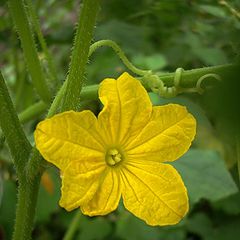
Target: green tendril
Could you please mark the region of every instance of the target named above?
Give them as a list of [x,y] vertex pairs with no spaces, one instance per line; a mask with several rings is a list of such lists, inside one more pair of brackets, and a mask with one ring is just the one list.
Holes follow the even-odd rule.
[[217,74],[209,73],[210,74],[206,74],[199,78],[196,84],[196,91],[200,94],[201,94],[205,91],[204,90],[201,86],[202,82],[206,79],[209,78],[213,78],[219,81],[221,81],[221,77]]
[[103,46],[106,46],[112,48],[116,53],[126,67],[131,71],[136,74],[140,76],[143,76],[147,74],[151,74],[151,70],[143,70],[136,67],[132,64],[118,44],[111,40],[100,40],[91,45],[89,52],[89,57],[99,48]]
[[173,85],[171,86],[167,86],[159,76],[155,74],[146,74],[141,80],[143,83],[143,85],[148,86],[153,92],[158,94],[159,95],[164,98],[171,98],[176,96],[181,93],[197,93],[201,94],[205,91],[204,90],[201,86],[202,82],[208,78],[213,78],[219,81],[221,81],[221,77],[217,74],[213,73],[209,73],[202,76],[196,81],[196,86],[194,87],[184,88],[180,86],[181,81],[184,70],[183,68],[177,68],[174,75],[173,80]]

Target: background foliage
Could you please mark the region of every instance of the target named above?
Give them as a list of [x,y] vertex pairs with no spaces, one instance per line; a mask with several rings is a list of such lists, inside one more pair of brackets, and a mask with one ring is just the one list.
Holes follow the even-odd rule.
[[[127,240],[155,240],[159,239],[170,240],[191,240],[235,240],[240,234],[240,197],[236,163],[237,156],[233,128],[227,126],[222,118],[211,111],[211,91],[202,95],[192,94],[185,94],[169,100],[150,93],[151,98],[154,105],[160,105],[172,102],[186,105],[198,120],[198,133],[191,150],[178,161],[173,164],[181,174],[188,188],[191,208],[188,216],[177,225],[170,227],[150,227],[130,214],[120,205],[117,211],[105,217],[90,218],[82,216],[79,222],[79,228],[75,239],[94,240],[112,239]],[[240,33],[240,18],[232,13],[221,1],[207,0],[169,0],[156,1],[152,0],[110,1],[104,0],[102,6],[101,11],[99,15],[94,40],[107,39],[115,40],[137,66],[161,73],[173,71],[178,67],[189,69],[228,63],[233,62],[238,56],[240,45],[239,39]],[[69,0],[35,0],[34,4],[40,17],[42,30],[54,59],[57,70],[59,82],[63,82],[67,72],[75,24],[78,15],[76,11],[79,1]],[[10,17],[6,1],[0,0],[0,66],[6,79],[12,98],[19,113],[38,100],[32,89],[32,84],[25,65],[20,45]],[[60,180],[58,171],[49,165],[48,171],[43,175],[41,185],[37,210],[36,223],[33,238],[38,240],[61,239],[72,220],[74,212],[68,213],[57,205],[60,194]],[[10,239],[14,221],[15,212],[17,179],[10,155],[6,145],[0,138],[0,239]],[[88,80],[86,84],[96,84],[106,77],[116,77],[126,69],[111,49],[103,48],[94,54],[89,61],[86,75]],[[44,114],[24,124],[24,129],[33,144],[33,132],[37,122],[44,118]],[[82,103],[82,108],[89,108],[97,114],[101,106],[95,101],[87,101]],[[228,3],[240,12],[240,4],[238,0],[232,0]],[[38,45],[40,58],[42,63],[46,61]]]

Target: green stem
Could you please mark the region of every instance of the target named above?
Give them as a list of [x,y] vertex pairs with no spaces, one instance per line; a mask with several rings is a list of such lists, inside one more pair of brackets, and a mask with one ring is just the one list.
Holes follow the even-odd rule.
[[45,112],[48,106],[45,102],[41,101],[38,102],[32,105],[20,113],[18,116],[21,123],[25,123],[35,118],[41,114]]
[[12,102],[10,97],[1,72],[0,73],[0,123],[2,131],[5,136],[13,158],[16,169],[18,174],[22,174],[27,161],[31,150],[31,146],[26,137],[24,133],[18,118]]
[[17,81],[20,76],[20,67],[19,65],[20,61],[17,47],[16,47],[18,43],[17,35],[15,31],[12,31],[11,38],[13,48],[12,49],[13,62],[14,66],[15,76],[15,78]]
[[95,52],[98,48],[103,46],[107,46],[113,49],[122,61],[126,67],[134,73],[140,76],[143,76],[149,73],[151,73],[151,70],[142,70],[134,66],[128,59],[122,50],[119,46],[119,45],[114,42],[115,41],[109,40],[100,40],[91,45],[89,53],[89,56],[91,56],[93,52]]
[[[200,77],[201,77],[204,75],[212,73],[213,74],[217,74],[221,77],[225,72],[226,70],[230,70],[232,67],[234,70],[235,66],[236,65],[230,64],[226,64],[224,65],[220,65],[211,67],[207,67],[183,71],[180,81],[180,86],[186,88],[191,88],[196,86],[196,84]],[[175,72],[173,73],[165,74],[161,76],[162,75],[159,76],[166,86],[173,86],[174,82],[174,78],[176,73]]]
[[[48,107],[48,104],[47,104],[42,101],[40,101],[30,106],[23,111],[18,115],[19,120],[21,123],[25,123],[44,113]],[[58,112],[59,107],[66,90],[66,80],[63,85],[60,89],[50,107],[48,111],[47,118],[51,117]],[[80,96],[82,100],[96,100],[98,97],[98,85],[91,85],[83,88],[82,92],[81,92]]]
[[41,67],[36,48],[33,34],[31,29],[29,23],[27,16],[25,6],[24,8],[23,0],[9,0],[9,6],[12,17],[20,39],[23,50],[25,60],[34,85],[39,95],[45,102],[49,102],[51,98],[50,92],[46,83],[42,68]]
[[70,240],[74,239],[74,236],[79,227],[79,223],[82,216],[82,214],[80,210],[76,210],[75,216],[74,217],[70,224],[70,225],[67,231],[64,236],[63,240]]
[[62,98],[63,100],[64,95],[66,92],[67,80],[63,83],[62,87],[59,90],[51,105],[47,115],[47,118],[49,118],[53,116],[54,114],[58,113],[59,109],[59,107],[61,104]]
[[15,229],[13,235],[13,240],[30,240],[31,238],[31,234],[33,226],[36,205],[41,174],[37,174],[39,175],[30,181],[26,180],[28,179],[22,180],[20,181],[18,189],[18,199],[15,224]]
[[21,105],[21,101],[22,103],[21,99],[23,96],[24,92],[25,88],[24,90],[26,79],[26,73],[24,70],[20,76],[20,73],[18,78],[16,78],[17,84],[17,88],[15,98],[15,102],[14,100],[16,108],[17,110]]
[[98,99],[98,93],[99,85],[97,84],[93,85],[91,85],[84,87],[82,91],[80,96],[82,100],[94,100]]
[[62,111],[70,110],[70,109],[74,110],[78,110],[80,106],[80,93],[83,85],[85,68],[87,63],[90,44],[92,39],[93,32],[95,25],[96,18],[100,3],[100,0],[84,0],[82,4],[81,13],[79,19],[78,26],[75,37],[70,66],[69,71],[68,79],[66,89],[66,93],[64,96],[62,107]]
[[43,35],[41,29],[38,17],[36,13],[36,9],[34,9],[33,5],[32,0],[24,0],[27,2],[27,6],[29,11],[29,15],[31,18],[33,25],[35,31],[39,40],[40,44],[45,56],[48,63],[48,67],[50,72],[50,84],[52,88],[53,89],[55,89],[57,87],[58,83],[57,78],[57,74],[53,61],[52,57],[47,47],[47,45]]

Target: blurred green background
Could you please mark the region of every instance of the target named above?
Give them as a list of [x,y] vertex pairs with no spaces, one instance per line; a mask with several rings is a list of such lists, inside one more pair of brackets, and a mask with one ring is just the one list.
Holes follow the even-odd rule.
[[[235,130],[211,109],[211,90],[202,95],[194,94],[180,95],[172,99],[164,99],[153,93],[149,93],[154,105],[160,105],[172,102],[186,105],[198,121],[197,136],[190,151],[179,160],[173,163],[181,174],[188,189],[190,201],[190,212],[178,225],[169,227],[151,227],[127,212],[121,203],[117,211],[107,216],[90,218],[82,216],[79,222],[79,228],[74,239],[79,240],[204,240],[233,240],[240,239],[240,204],[239,181],[236,164],[237,156]],[[135,65],[144,69],[151,69],[159,73],[174,72],[177,67],[188,69],[224,64],[234,62],[239,57],[240,49],[240,4],[239,0],[226,1],[237,11],[236,15],[220,1],[208,0],[122,0],[109,1],[103,0],[98,18],[93,41],[104,39],[110,39],[116,41]],[[57,70],[59,81],[63,82],[67,73],[75,27],[77,21],[79,1],[69,0],[35,0],[34,5],[40,18],[42,30],[53,57]],[[8,10],[7,1],[0,0],[0,67],[6,80],[17,110],[20,112],[35,103],[38,99],[32,88],[32,84],[26,69],[20,44]],[[38,203],[35,228],[33,234],[33,239],[42,240],[53,240],[62,239],[76,212],[69,213],[59,207],[58,202],[60,195],[60,183],[59,172],[50,166],[42,179]],[[10,239],[13,228],[15,212],[17,179],[10,155],[6,144],[0,138],[0,239]],[[126,70],[112,49],[102,48],[93,54],[87,67],[86,78],[86,85],[98,83],[106,77],[116,77]],[[24,129],[33,144],[33,132],[37,122],[44,118],[44,114],[24,124]],[[100,108],[98,101],[91,101],[83,103],[83,108],[90,108],[97,114]],[[43,53],[39,50],[39,56],[43,65],[45,61]]]

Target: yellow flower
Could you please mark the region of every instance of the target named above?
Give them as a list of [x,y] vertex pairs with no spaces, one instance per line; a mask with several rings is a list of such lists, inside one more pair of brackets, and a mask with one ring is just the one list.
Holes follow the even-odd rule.
[[117,79],[106,79],[100,84],[99,97],[104,107],[97,117],[90,111],[75,112],[69,111],[56,115],[39,123],[35,132],[36,146],[46,160],[56,165],[61,171],[62,183],[60,205],[69,211],[79,207],[84,214],[91,216],[108,214],[116,209],[122,196],[125,208],[151,225],[168,225],[178,223],[188,211],[188,200],[187,191],[179,174],[170,164],[162,163],[174,161],[188,150],[195,135],[196,123],[194,117],[188,113],[185,107],[175,104],[153,107],[147,93],[138,80],[134,79],[128,73],[124,73]]

